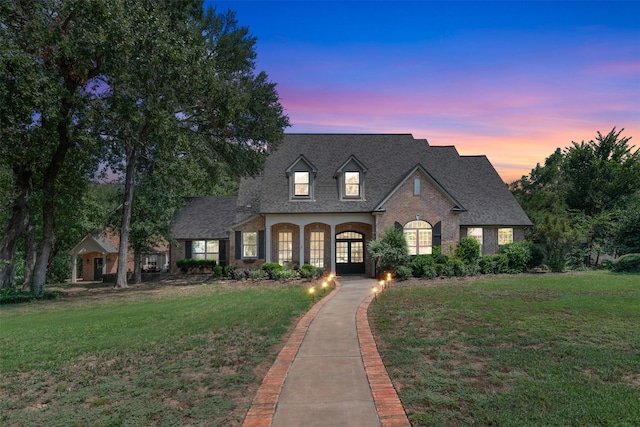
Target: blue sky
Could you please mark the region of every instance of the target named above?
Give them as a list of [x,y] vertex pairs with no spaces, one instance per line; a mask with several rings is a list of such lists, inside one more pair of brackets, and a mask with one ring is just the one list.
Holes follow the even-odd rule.
[[257,40],[257,70],[266,72],[277,88],[292,125],[288,132],[372,133],[385,132],[411,133],[433,145],[455,145],[462,155],[486,154],[506,182],[520,177],[558,148],[569,146],[572,141],[593,140],[598,130],[605,134],[614,127],[625,128],[623,135],[633,137],[632,143],[640,146],[640,1],[613,2],[545,1],[409,1],[222,1],[208,2],[220,11],[234,10],[241,25],[248,27]]

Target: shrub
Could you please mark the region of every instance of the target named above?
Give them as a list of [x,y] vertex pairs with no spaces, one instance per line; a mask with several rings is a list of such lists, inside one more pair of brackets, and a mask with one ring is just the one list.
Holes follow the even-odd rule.
[[269,278],[267,272],[261,269],[254,269],[252,270],[247,270],[246,274],[249,279],[254,280],[261,280]]
[[612,270],[615,272],[640,272],[640,253],[630,253],[622,256],[616,260],[612,264]]
[[223,271],[224,271],[222,266],[216,265],[213,269],[213,271],[214,275],[220,277],[223,275]]
[[515,274],[527,271],[527,267],[531,257],[530,248],[529,243],[524,241],[505,245],[499,251],[506,255],[508,260],[508,273]]
[[508,269],[509,262],[506,254],[502,253],[503,254],[488,255],[481,257],[479,261],[479,265],[480,273],[485,274],[497,274],[506,273]]
[[11,304],[29,302],[38,299],[42,299],[47,300],[52,299],[56,299],[64,295],[63,292],[57,291],[45,291],[43,295],[39,298],[35,296],[32,292],[16,287],[8,287],[0,290],[0,305],[5,304]]
[[399,266],[403,266],[409,259],[407,244],[402,230],[394,227],[388,227],[379,235],[377,239],[373,240],[368,243],[368,249],[370,258],[376,262],[376,272],[394,270]]
[[300,277],[306,279],[312,279],[317,276],[316,275],[316,268],[312,265],[308,264],[304,264],[300,267],[299,271]]
[[262,264],[261,269],[264,273],[265,271],[269,279],[276,280],[278,280],[274,278],[276,272],[284,270],[284,267],[278,263],[274,262],[269,262]]
[[449,258],[447,255],[443,254],[441,250],[441,246],[434,246],[432,249],[432,257],[434,258],[434,262],[437,264],[446,264]]
[[461,239],[455,251],[456,258],[457,258],[470,265],[476,264],[481,255],[480,250],[480,245],[476,239],[467,237]]
[[272,271],[271,274],[271,278],[272,280],[283,281],[287,280],[296,279],[298,278],[298,272],[294,270],[290,270],[282,268],[283,269],[277,269]]
[[455,276],[461,277],[467,275],[469,271],[469,269],[466,263],[459,259],[453,259],[448,262],[452,264],[453,274]]
[[413,277],[417,277],[426,278],[430,279],[436,277],[437,273],[433,256],[429,255],[413,255],[409,264]]
[[176,261],[177,267],[185,274],[189,272],[194,272],[196,269],[202,272],[206,269],[213,271],[216,265],[216,260],[204,260],[188,258]]
[[399,266],[395,269],[395,275],[398,280],[405,280],[412,277],[412,270],[409,266],[403,265]]
[[235,280],[242,280],[246,278],[245,271],[234,266],[228,266],[227,271],[227,275],[230,279]]
[[530,241],[526,241],[527,246],[528,246],[531,258],[527,264],[527,267],[530,269],[543,265],[544,261],[544,254],[541,248],[537,245]]
[[441,276],[447,277],[451,277],[455,276],[455,270],[454,272],[453,262],[449,259],[446,263],[442,264],[436,264],[436,266],[438,270],[438,275]]

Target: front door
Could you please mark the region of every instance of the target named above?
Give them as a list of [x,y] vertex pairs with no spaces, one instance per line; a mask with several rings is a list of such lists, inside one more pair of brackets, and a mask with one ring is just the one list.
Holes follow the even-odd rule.
[[103,258],[94,258],[94,269],[93,280],[96,281],[102,280],[103,276]]
[[365,274],[364,247],[364,235],[356,232],[344,232],[336,235],[336,273],[339,275],[358,275]]

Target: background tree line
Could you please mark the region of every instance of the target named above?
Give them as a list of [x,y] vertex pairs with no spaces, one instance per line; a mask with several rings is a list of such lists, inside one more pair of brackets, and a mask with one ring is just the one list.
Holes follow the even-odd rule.
[[[276,147],[288,123],[274,85],[264,72],[255,73],[255,38],[235,20],[234,13],[218,14],[213,9],[205,10],[201,1],[73,0],[11,0],[0,3],[0,229],[0,287],[29,286],[34,294],[41,296],[57,262],[91,229],[115,224],[121,235],[116,286],[126,286],[126,264],[127,240],[138,256],[167,232],[168,222],[184,196],[233,192],[235,177],[259,171],[266,149]],[[99,188],[92,182],[100,171],[117,175],[122,180],[119,188]],[[22,283],[14,282],[17,265],[22,269]]]
[[546,159],[543,165],[539,164],[528,175],[511,183],[509,187],[535,225],[527,233],[527,238],[540,245],[545,254],[547,264],[553,271],[562,271],[568,263],[572,267],[589,266],[600,261],[602,254],[617,256],[632,253],[640,253],[640,150],[629,144],[631,137],[622,136],[623,129],[619,131],[614,128],[605,136],[598,132],[596,138],[588,142],[574,142],[563,150],[559,148]]

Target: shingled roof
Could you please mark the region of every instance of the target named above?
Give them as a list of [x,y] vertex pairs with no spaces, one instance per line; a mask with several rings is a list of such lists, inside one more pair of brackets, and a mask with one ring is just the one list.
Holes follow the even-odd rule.
[[176,216],[172,224],[172,231],[175,238],[188,240],[191,239],[225,239],[229,237],[229,232],[234,223],[237,205],[237,196],[223,196],[213,197],[195,197],[186,199],[186,204],[179,212]]
[[[488,160],[485,156],[460,156],[453,146],[430,146],[426,140],[413,138],[412,134],[286,134],[278,149],[267,157],[263,176],[242,181],[238,205],[245,213],[238,213],[237,221],[257,213],[340,213],[373,212],[407,174],[418,166],[422,166],[466,211],[460,214],[461,226],[492,225],[529,226],[531,222]],[[291,201],[289,195],[289,184],[285,171],[301,156],[310,161],[317,170],[314,181],[314,201]],[[352,156],[367,168],[364,183],[364,200],[340,200],[335,172]]]

